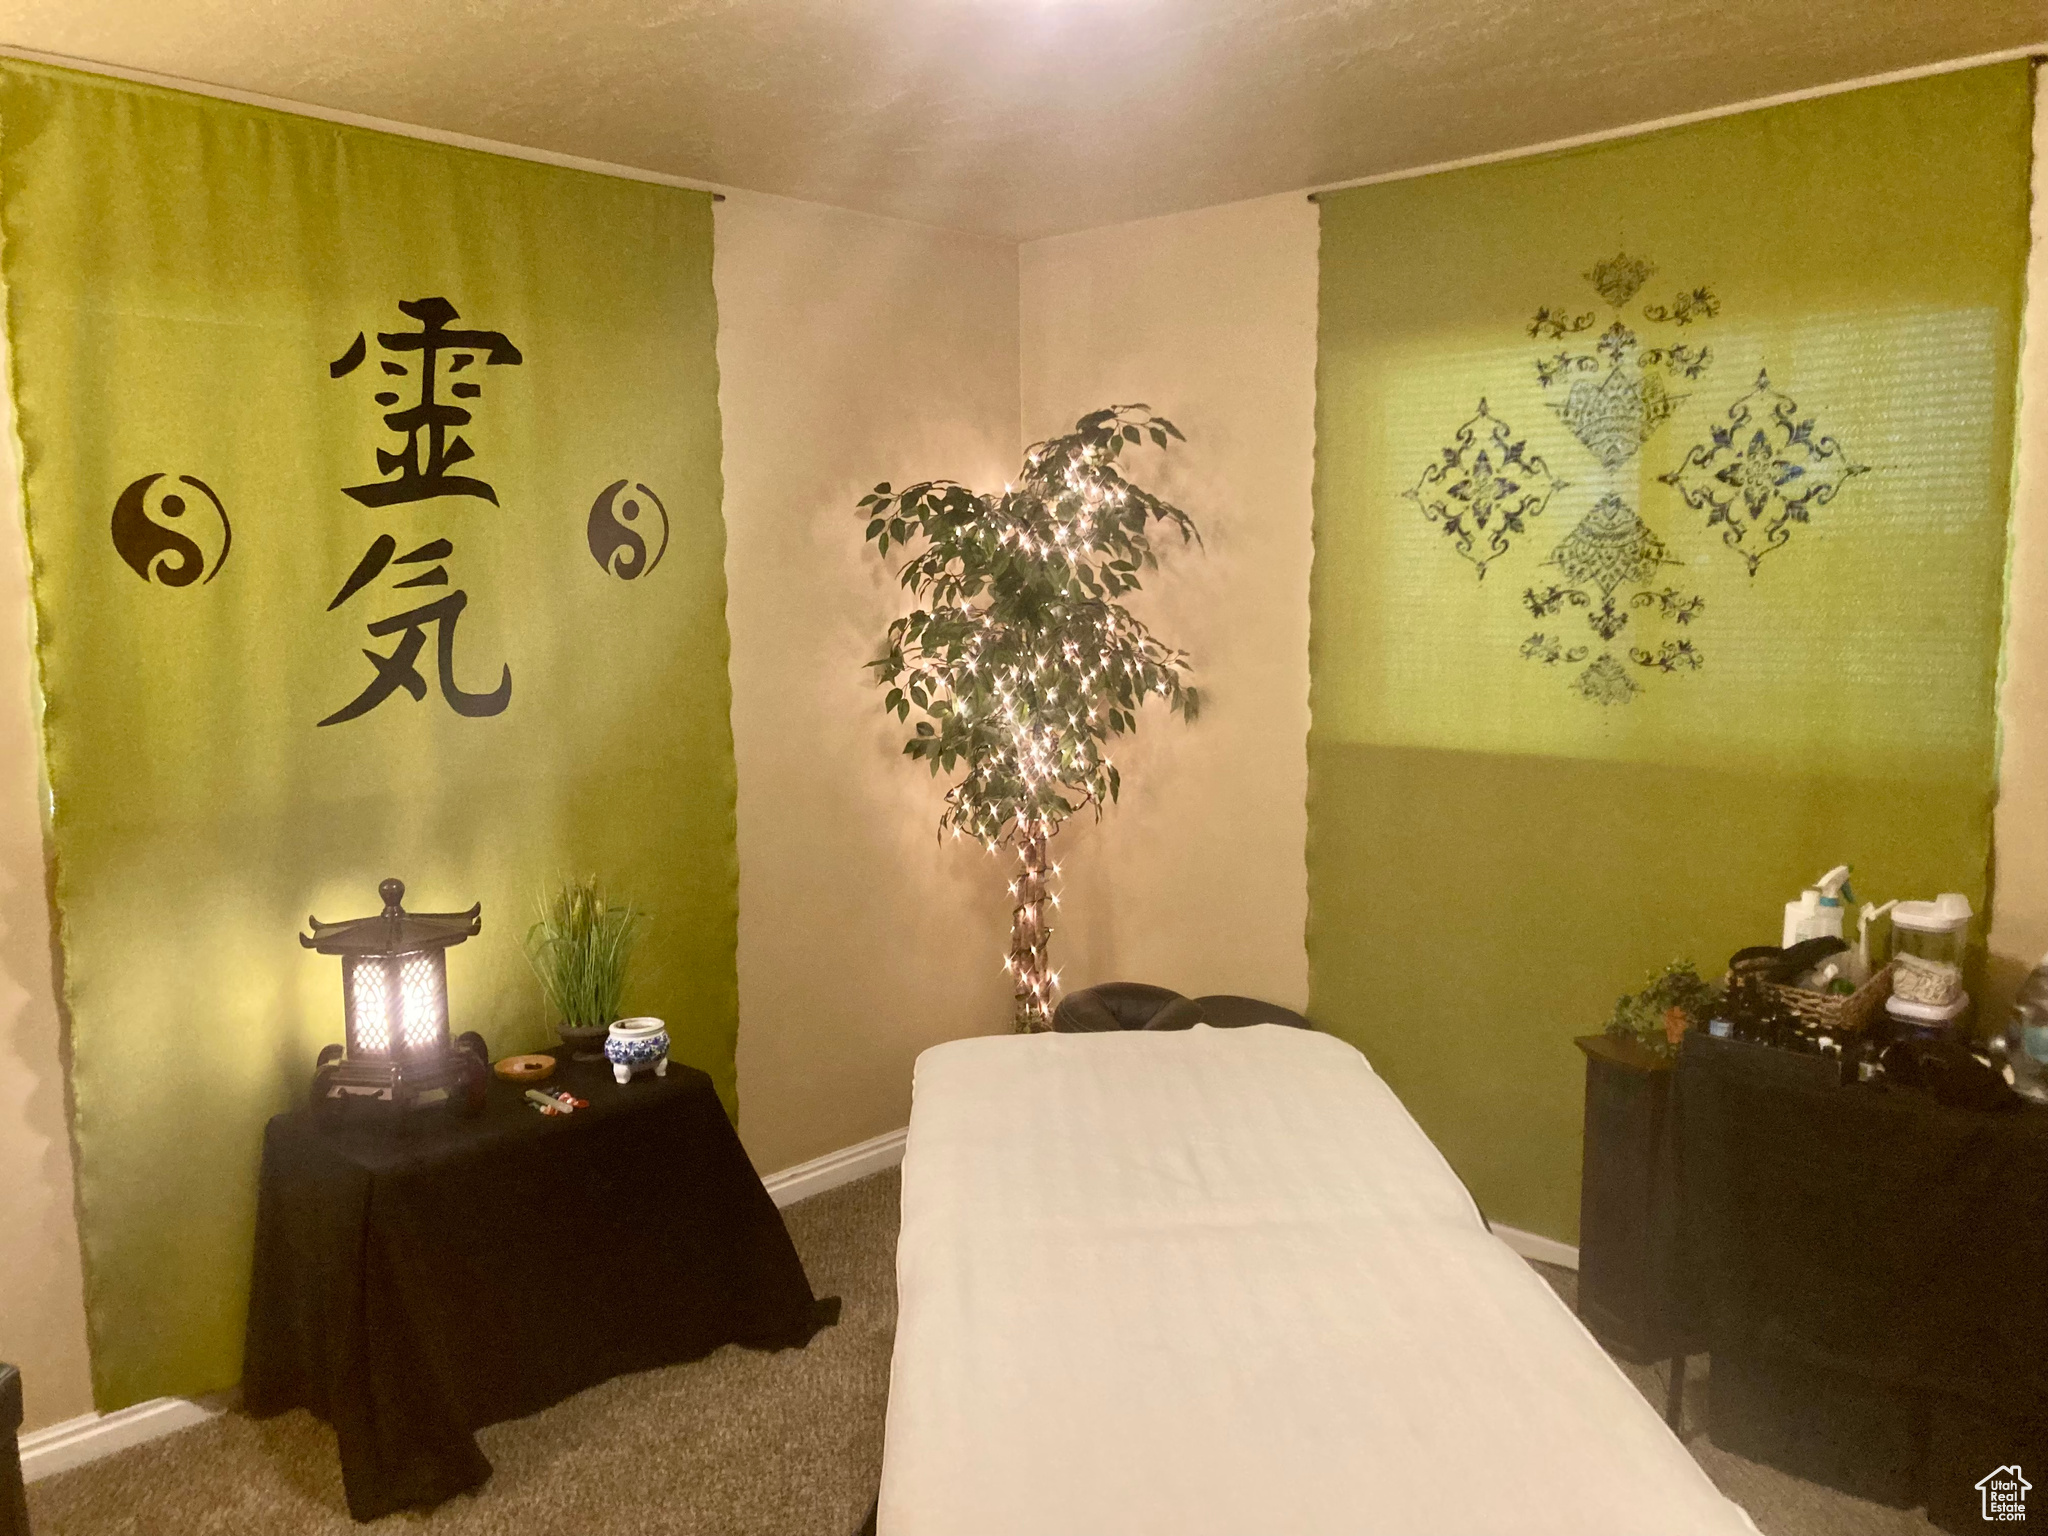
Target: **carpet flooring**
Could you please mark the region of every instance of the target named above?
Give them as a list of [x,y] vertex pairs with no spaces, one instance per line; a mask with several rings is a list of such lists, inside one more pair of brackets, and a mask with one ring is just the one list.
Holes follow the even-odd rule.
[[[802,1350],[768,1354],[727,1347],[701,1361],[606,1383],[529,1418],[485,1429],[478,1437],[496,1472],[481,1490],[438,1507],[357,1526],[345,1511],[332,1432],[303,1411],[260,1423],[237,1413],[39,1482],[28,1489],[34,1536],[384,1536],[557,1536],[853,1536],[878,1486],[895,1305],[893,1266],[899,1180],[890,1171],[790,1207],[785,1216],[816,1291],[844,1298],[842,1320]],[[1871,1504],[1718,1450],[1698,1422],[1705,1400],[1705,1359],[1692,1362],[1683,1439],[1716,1484],[1749,1512],[1764,1536],[1927,1536],[1935,1530],[1920,1513]],[[1661,1413],[1665,1392],[1660,1368],[1622,1367]],[[1537,1266],[1569,1303],[1577,1278],[1571,1271]]]
[[[1944,1536],[1919,1510],[1901,1510],[1861,1499],[1724,1451],[1713,1444],[1704,1425],[1710,1357],[1697,1355],[1689,1360],[1681,1439],[1719,1489],[1748,1512],[1764,1536]],[[1663,1367],[1616,1362],[1662,1416],[1666,1399],[1666,1375]],[[1575,1304],[1577,1273],[1541,1263],[1533,1265],[1568,1304]]]
[[524,1419],[488,1427],[477,1438],[495,1473],[481,1489],[435,1508],[358,1525],[346,1513],[333,1432],[302,1410],[261,1422],[235,1413],[29,1486],[33,1536],[588,1536],[854,1536],[878,1488],[895,1305],[893,1264],[899,1182],[892,1170],[801,1203],[784,1214],[816,1292],[843,1297],[841,1320],[802,1349],[765,1353],[728,1346],[697,1362],[613,1380]]

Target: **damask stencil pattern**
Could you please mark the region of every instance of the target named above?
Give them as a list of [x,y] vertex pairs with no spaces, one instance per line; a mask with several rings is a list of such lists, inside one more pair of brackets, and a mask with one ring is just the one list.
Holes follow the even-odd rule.
[[[1715,361],[1709,344],[1678,339],[1676,331],[1713,320],[1721,310],[1714,290],[1700,285],[1677,294],[1671,303],[1637,303],[1658,270],[1650,260],[1622,251],[1593,265],[1583,277],[1612,313],[1603,330],[1598,312],[1541,307],[1526,326],[1529,339],[1560,344],[1533,362],[1539,388],[1560,395],[1549,408],[1598,467],[1592,505],[1544,563],[1563,579],[1524,589],[1523,604],[1539,622],[1581,609],[1596,642],[1574,643],[1552,630],[1539,630],[1522,643],[1521,656],[1548,666],[1579,667],[1568,683],[1574,696],[1605,706],[1630,703],[1644,690],[1637,669],[1667,674],[1698,669],[1705,660],[1689,636],[1616,646],[1636,614],[1645,622],[1690,626],[1704,610],[1704,599],[1657,580],[1664,568],[1683,564],[1620,491],[1624,473],[1678,411]],[[1639,326],[1663,326],[1674,334],[1647,339]]]
[[[1707,607],[1704,598],[1660,577],[1684,563],[1630,500],[1646,471],[1635,467],[1711,373],[1715,349],[1695,331],[1720,317],[1722,300],[1713,286],[1698,284],[1649,299],[1657,265],[1623,250],[1582,274],[1599,301],[1594,307],[1542,306],[1527,321],[1526,336],[1548,346],[1531,364],[1549,409],[1589,461],[1579,484],[1555,474],[1546,457],[1481,402],[1405,495],[1483,578],[1489,565],[1506,557],[1554,498],[1588,498],[1571,529],[1541,564],[1555,579],[1523,588],[1522,603],[1538,622],[1583,614],[1591,639],[1551,625],[1522,641],[1520,655],[1545,667],[1571,668],[1570,693],[1603,706],[1630,703],[1644,691],[1644,679],[1696,672],[1707,660],[1689,632]],[[1772,388],[1767,369],[1675,467],[1650,482],[1673,488],[1684,506],[1708,512],[1706,528],[1743,557],[1751,573],[1853,477],[1867,472],[1789,396]],[[1645,637],[1642,626],[1670,627]]]
[[[1668,380],[1698,380],[1711,364],[1711,349],[1682,343],[1645,347],[1638,332],[1618,315],[1587,351],[1566,347],[1534,362],[1538,381],[1546,391],[1569,380],[1569,387],[1551,409],[1604,470],[1614,471],[1629,462],[1688,397],[1671,389]],[[1628,306],[1656,270],[1649,262],[1622,254],[1594,265],[1584,276],[1610,307],[1620,312]],[[1645,306],[1643,318],[1683,326],[1718,315],[1719,303],[1709,289],[1699,287],[1670,306]],[[1546,307],[1538,310],[1527,328],[1531,339],[1562,341],[1591,330],[1598,320],[1594,312],[1570,317]]]
[[1486,399],[1480,399],[1476,415],[1458,428],[1451,443],[1440,450],[1439,460],[1425,467],[1415,486],[1403,493],[1451,540],[1455,552],[1474,564],[1482,581],[1489,563],[1510,550],[1512,538],[1525,532],[1526,520],[1539,516],[1552,495],[1566,483],[1554,478],[1542,457],[1529,452],[1526,440],[1517,439],[1507,423],[1492,415]]
[[1812,509],[1829,503],[1852,477],[1866,473],[1869,467],[1851,462],[1836,439],[1819,432],[1815,418],[1801,415],[1797,401],[1773,388],[1766,369],[1758,373],[1756,388],[1728,407],[1725,422],[1712,425],[1708,439],[1692,448],[1678,468],[1658,478],[1678,491],[1688,506],[1708,512],[1707,528],[1720,528],[1723,542],[1743,557],[1753,579],[1764,556],[1786,545],[1796,524],[1808,523]]
[[[1652,583],[1662,567],[1678,564],[1655,533],[1618,494],[1603,495],[1546,561],[1567,579],[1540,592],[1532,587],[1524,591],[1524,603],[1539,621],[1572,608],[1587,610],[1587,623],[1599,640],[1609,645],[1629,626],[1632,609],[1652,618],[1688,626],[1704,607],[1703,600],[1671,586],[1656,588]],[[1579,696],[1605,704],[1628,702],[1640,691],[1623,662],[1606,649],[1572,681]],[[1664,640],[1656,652],[1631,646],[1626,653],[1634,664],[1667,672],[1696,669],[1702,662],[1690,639]],[[1591,645],[1571,646],[1550,633],[1538,632],[1522,645],[1522,657],[1551,664],[1580,662],[1592,651]],[[1637,589],[1617,603],[1617,592],[1632,587]]]

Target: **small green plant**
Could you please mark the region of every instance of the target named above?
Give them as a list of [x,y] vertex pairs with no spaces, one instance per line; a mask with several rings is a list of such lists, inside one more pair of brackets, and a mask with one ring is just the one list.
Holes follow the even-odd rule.
[[1686,1029],[1706,1026],[1721,996],[1718,987],[1702,979],[1690,961],[1677,959],[1651,975],[1644,991],[1620,997],[1605,1030],[1609,1036],[1631,1038],[1654,1053],[1667,1055],[1676,1051]]
[[578,881],[566,879],[537,899],[539,918],[528,931],[525,946],[527,958],[559,1023],[572,1028],[602,1027],[616,1021],[626,973],[643,916],[630,901],[620,904],[607,896],[597,875]]

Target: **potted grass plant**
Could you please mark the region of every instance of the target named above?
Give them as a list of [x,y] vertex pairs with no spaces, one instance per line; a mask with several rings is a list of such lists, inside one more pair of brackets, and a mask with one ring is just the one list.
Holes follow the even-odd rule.
[[630,900],[622,903],[608,896],[596,875],[579,880],[565,879],[537,900],[538,919],[529,930],[525,946],[527,957],[557,1022],[557,1032],[579,1060],[600,1060],[609,1025],[617,1019],[627,971],[643,915]]

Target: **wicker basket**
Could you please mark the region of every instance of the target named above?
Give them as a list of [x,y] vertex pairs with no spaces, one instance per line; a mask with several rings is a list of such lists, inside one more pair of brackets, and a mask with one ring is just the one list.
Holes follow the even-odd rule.
[[1854,993],[1846,996],[1825,994],[1775,983],[1765,983],[1765,991],[1810,1027],[1852,1033],[1865,1029],[1877,1016],[1891,993],[1892,981],[1891,966],[1885,965]]

